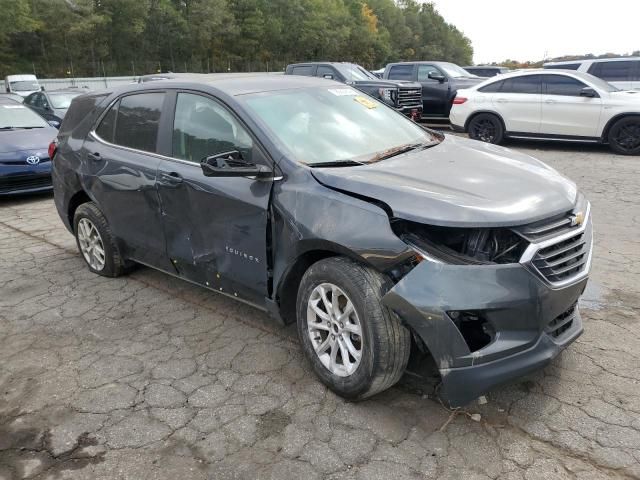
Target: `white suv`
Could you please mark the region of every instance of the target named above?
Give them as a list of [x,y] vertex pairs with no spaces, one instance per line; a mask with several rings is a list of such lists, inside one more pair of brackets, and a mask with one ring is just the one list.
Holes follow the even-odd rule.
[[451,110],[450,119],[453,129],[468,132],[470,138],[492,143],[500,143],[505,137],[550,140],[566,140],[583,142],[608,143],[615,152],[627,155],[640,155],[640,91],[621,91],[610,84],[589,74],[566,70],[526,70],[495,77],[471,88],[458,91]]
[[623,90],[632,89],[640,89],[640,57],[622,57],[620,58],[612,58],[553,62],[545,63],[542,68],[549,69],[554,69],[573,70],[581,72],[589,73],[606,81]]

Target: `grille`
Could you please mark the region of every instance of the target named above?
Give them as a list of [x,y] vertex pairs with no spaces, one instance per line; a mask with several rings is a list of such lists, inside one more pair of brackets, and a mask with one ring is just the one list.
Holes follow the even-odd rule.
[[577,304],[574,304],[568,309],[564,312],[555,318],[549,323],[545,329],[546,333],[554,338],[558,338],[572,327],[577,310]]
[[541,249],[534,255],[532,262],[539,272],[548,280],[553,283],[561,282],[569,279],[579,274],[586,268],[590,249],[590,245],[587,241],[586,232],[581,232],[567,239]]
[[421,89],[413,87],[413,88],[400,87],[398,93],[398,106],[415,106],[417,107],[422,105],[422,100]]
[[0,193],[7,193],[15,191],[34,189],[51,186],[52,184],[50,175],[41,175],[37,176],[33,175],[27,175],[25,176],[8,176],[0,178]]

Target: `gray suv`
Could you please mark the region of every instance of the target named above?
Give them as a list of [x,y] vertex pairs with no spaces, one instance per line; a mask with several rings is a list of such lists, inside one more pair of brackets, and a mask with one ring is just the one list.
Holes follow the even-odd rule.
[[544,366],[583,332],[577,302],[586,285],[591,259],[592,230],[588,203],[574,183],[532,157],[492,145],[432,132],[352,87],[326,79],[286,75],[177,79],[133,85],[74,98],[52,148],[55,201],[61,219],[77,241],[77,246],[90,271],[110,278],[124,274],[135,264],[146,265],[260,308],[282,323],[296,322],[302,348],[319,379],[341,396],[358,401],[389,388],[402,376],[411,353],[431,355],[442,376],[441,395],[453,406],[465,404],[493,387]]

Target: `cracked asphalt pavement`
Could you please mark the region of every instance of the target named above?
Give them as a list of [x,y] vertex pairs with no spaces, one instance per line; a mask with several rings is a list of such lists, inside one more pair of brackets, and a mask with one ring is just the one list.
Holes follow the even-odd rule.
[[393,389],[362,403],[347,403],[318,383],[303,356],[292,326],[281,328],[259,311],[150,269],[139,268],[124,278],[108,279],[90,274],[78,253],[72,236],[64,229],[56,213],[51,195],[0,200],[0,479],[321,479],[561,479],[640,478],[640,339],[638,313],[640,306],[640,159],[616,156],[603,147],[556,146],[523,143],[511,145],[537,156],[576,181],[592,201],[595,226],[595,253],[590,285],[581,303],[586,333],[545,370],[487,394],[487,404],[474,403],[456,412],[445,409],[434,394],[432,377],[423,383],[411,372]]

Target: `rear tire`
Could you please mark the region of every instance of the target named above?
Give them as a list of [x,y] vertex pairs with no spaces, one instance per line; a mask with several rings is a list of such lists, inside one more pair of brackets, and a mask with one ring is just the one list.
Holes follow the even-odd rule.
[[[410,333],[400,322],[394,313],[382,305],[382,298],[391,286],[386,278],[374,270],[343,257],[332,257],[313,264],[304,275],[299,286],[297,301],[297,319],[298,333],[303,349],[315,372],[322,382],[338,395],[351,400],[360,400],[376,394],[394,385],[403,374],[408,361],[411,344]],[[337,310],[332,306],[336,298]]]
[[90,271],[99,275],[110,277],[117,277],[126,272],[125,262],[120,254],[115,238],[112,234],[106,219],[95,203],[88,202],[82,204],[76,209],[74,217],[74,232],[78,248]]
[[608,135],[608,142],[612,150],[618,154],[627,155],[640,155],[640,117],[626,117],[616,121],[610,129]]
[[468,125],[468,129],[469,138],[493,144],[500,144],[504,138],[504,129],[501,120],[495,115],[487,113],[483,113],[474,116]]

